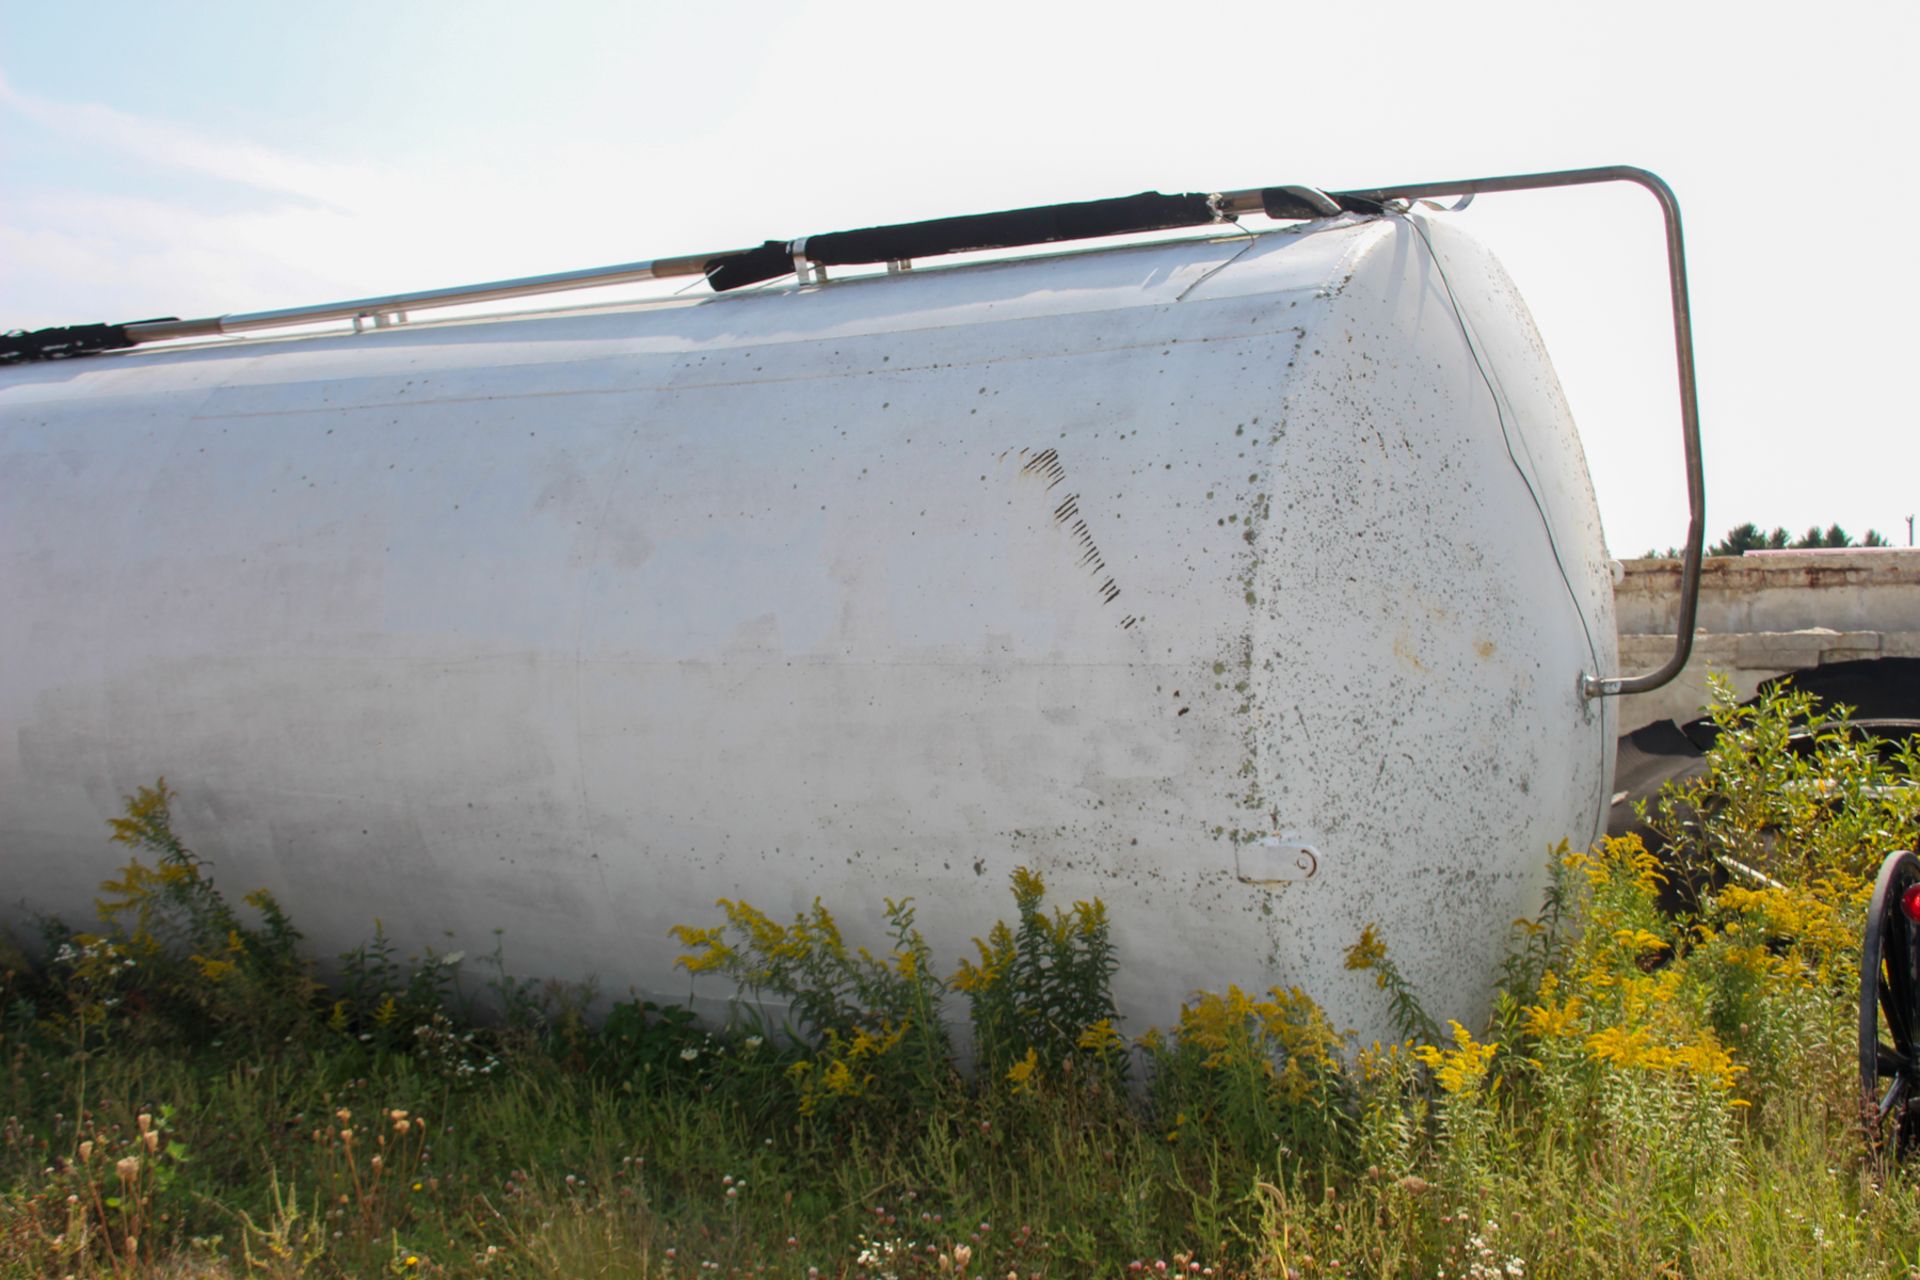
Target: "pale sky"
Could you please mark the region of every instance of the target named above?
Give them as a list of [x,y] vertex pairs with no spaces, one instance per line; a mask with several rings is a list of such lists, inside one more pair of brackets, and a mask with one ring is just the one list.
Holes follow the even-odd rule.
[[[0,1],[0,329],[256,310],[733,247],[846,227],[1154,190],[1209,191],[1295,182],[1338,188],[1614,163],[1651,167],[1676,188],[1687,220],[1712,538],[1733,524],[1873,526],[1901,545],[1920,500],[1920,426],[1910,390],[1920,267],[1901,227],[1920,196],[1914,137],[1920,7],[1913,4],[1452,4],[1022,5],[514,3],[333,0],[321,4]],[[1685,503],[1659,222],[1650,197],[1625,188],[1483,198],[1457,217],[1500,254],[1531,303],[1580,424],[1613,552],[1627,556],[1683,539]]]

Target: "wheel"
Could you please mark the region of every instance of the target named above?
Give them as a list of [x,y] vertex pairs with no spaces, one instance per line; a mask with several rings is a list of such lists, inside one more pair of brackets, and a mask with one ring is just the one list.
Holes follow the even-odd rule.
[[1920,1098],[1920,953],[1920,860],[1908,851],[1889,854],[1880,869],[1866,919],[1862,953],[1859,1010],[1859,1042],[1863,1118],[1876,1145],[1884,1141],[1890,1124],[1899,1149],[1920,1140],[1920,1116],[1914,1105]]

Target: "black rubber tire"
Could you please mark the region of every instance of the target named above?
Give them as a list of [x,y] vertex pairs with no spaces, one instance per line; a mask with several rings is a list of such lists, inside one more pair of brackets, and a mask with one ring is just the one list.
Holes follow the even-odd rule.
[[1901,901],[1908,889],[1920,883],[1920,861],[1911,852],[1895,852],[1884,860],[1876,881],[1863,932],[1859,1004],[1859,1055],[1862,1117],[1870,1139],[1878,1148],[1891,1138],[1896,1152],[1911,1147],[1920,1133],[1920,1038],[1920,927],[1908,918]]

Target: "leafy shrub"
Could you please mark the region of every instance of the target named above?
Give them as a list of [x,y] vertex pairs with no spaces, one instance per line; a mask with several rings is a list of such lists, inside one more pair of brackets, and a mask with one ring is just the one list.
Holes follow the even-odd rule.
[[328,1010],[328,1029],[383,1051],[414,1052],[425,1033],[430,1036],[436,1022],[451,1023],[448,1014],[464,952],[440,953],[428,948],[423,954],[410,956],[403,967],[380,919],[375,918],[372,939],[340,955],[340,977]]
[[1021,866],[1010,877],[1018,923],[996,922],[986,939],[974,938],[978,961],[962,960],[951,984],[967,996],[978,1062],[987,1079],[1009,1081],[1017,1092],[1031,1092],[1045,1076],[1078,1059],[1110,1074],[1124,1072],[1127,1057],[1110,986],[1117,963],[1105,906],[1101,899],[1075,902],[1070,910],[1044,911],[1045,883],[1039,874]]
[[1853,728],[1845,707],[1823,708],[1813,697],[1779,685],[1750,705],[1737,705],[1728,686],[1718,683],[1712,716],[1719,731],[1703,776],[1660,795],[1649,822],[1666,843],[1673,871],[1707,887],[1677,944],[1701,991],[1702,1015],[1743,1064],[1748,1100],[1762,1105],[1773,1090],[1803,1088],[1809,1072],[1830,1073],[1841,1055],[1850,1055],[1855,1037],[1851,1005],[1857,991],[1860,936],[1873,876],[1888,851],[1920,845],[1920,763],[1913,740],[1897,751]]
[[1871,878],[1887,851],[1920,846],[1920,762],[1916,738],[1896,752],[1850,725],[1846,706],[1823,708],[1815,697],[1778,684],[1750,705],[1737,704],[1730,686],[1715,676],[1712,718],[1718,731],[1702,776],[1664,792],[1652,806],[1648,821],[1665,843],[1678,872],[1710,885],[1722,884],[1730,873],[1757,885],[1761,876],[1782,883],[1812,883],[1828,877]]
[[1697,938],[1686,920],[1663,915],[1657,905],[1663,878],[1657,861],[1634,836],[1606,841],[1590,854],[1569,854],[1566,861],[1585,881],[1573,907],[1578,930],[1564,973],[1548,969],[1523,1022],[1523,1044],[1538,1067],[1557,1116],[1568,1126],[1599,1127],[1609,1140],[1659,1163],[1662,1183],[1685,1192],[1683,1203],[1700,1194],[1731,1158],[1734,1112],[1748,1104],[1737,1089],[1745,1072],[1718,1035],[1712,1017],[1715,969],[1697,964]]
[[690,1009],[679,1006],[662,1006],[652,1001],[637,999],[615,1003],[599,1030],[594,1063],[597,1070],[616,1079],[627,1080],[639,1077],[662,1081],[690,1073],[713,1039]]
[[884,960],[863,947],[849,948],[832,913],[817,900],[788,926],[778,923],[748,903],[720,899],[727,923],[712,927],[675,926],[673,936],[691,950],[677,962],[695,974],[716,973],[733,979],[745,993],[784,1000],[791,1022],[785,1033],[812,1049],[788,1068],[802,1117],[826,1116],[856,1106],[872,1112],[910,1113],[947,1090],[952,1074],[950,1042],[939,1012],[945,987],[932,966],[929,948],[915,926],[911,901],[887,902],[886,915],[893,946]]
[[1264,999],[1254,999],[1231,984],[1224,995],[1202,992],[1182,1007],[1177,1028],[1170,1037],[1151,1031],[1145,1039],[1153,1069],[1152,1098],[1169,1142],[1220,1136],[1244,1155],[1261,1155],[1278,1146],[1311,1163],[1340,1156],[1351,1126],[1352,1092],[1342,1064],[1343,1040],[1319,1006],[1299,988],[1271,988]]
[[[173,832],[171,806],[176,796],[163,779],[127,798],[123,817],[110,820],[113,841],[136,850],[117,878],[107,880],[97,904],[102,932],[70,934],[54,950],[54,969],[69,996],[67,1022],[79,1039],[91,1040],[114,1022],[138,1034],[195,1040],[231,1035],[269,1041],[305,1019],[319,987],[296,952],[299,934],[274,898],[262,889],[244,899],[258,916],[258,924],[247,924],[217,889],[203,861]],[[156,858],[151,865],[140,858],[143,852]]]

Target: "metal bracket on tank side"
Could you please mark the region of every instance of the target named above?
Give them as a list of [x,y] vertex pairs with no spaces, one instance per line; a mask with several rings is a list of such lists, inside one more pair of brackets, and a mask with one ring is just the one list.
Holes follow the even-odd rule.
[[1648,190],[1659,203],[1664,221],[1689,501],[1690,523],[1683,559],[1675,651],[1663,666],[1653,672],[1629,677],[1582,673],[1580,692],[1590,699],[1648,692],[1667,684],[1679,674],[1690,657],[1697,611],[1705,523],[1704,484],[1689,300],[1680,212],[1672,189],[1654,173],[1631,166],[1603,167],[1445,182],[1415,184],[1330,193],[1334,201],[1384,204],[1435,197],[1536,190],[1627,181]]
[[1236,876],[1243,883],[1255,886],[1275,886],[1310,879],[1320,870],[1321,857],[1318,848],[1307,838],[1298,833],[1277,831],[1235,847]]
[[800,237],[790,243],[788,247],[797,284],[803,286],[815,283],[826,283],[827,277],[825,265],[815,263],[807,252],[808,237]]

